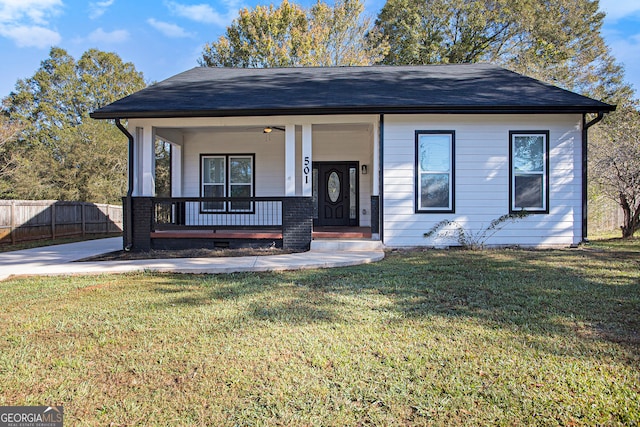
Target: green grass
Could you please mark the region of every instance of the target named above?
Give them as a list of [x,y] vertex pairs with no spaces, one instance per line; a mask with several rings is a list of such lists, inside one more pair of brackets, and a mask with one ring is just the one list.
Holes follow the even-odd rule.
[[639,425],[640,416],[640,241],[608,240],[575,250],[418,251],[389,253],[383,262],[351,268],[294,272],[206,276],[143,274],[56,278],[29,278],[0,282],[0,405],[64,404],[67,425],[298,425],[302,426],[515,425]]

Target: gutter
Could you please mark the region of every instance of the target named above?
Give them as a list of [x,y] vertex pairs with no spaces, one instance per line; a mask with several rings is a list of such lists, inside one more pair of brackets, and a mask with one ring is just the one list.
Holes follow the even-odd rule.
[[586,112],[582,118],[582,239],[582,243],[588,242],[587,236],[588,234],[588,158],[588,129],[599,122],[604,118],[604,111],[598,111],[597,116],[589,122],[586,121]]
[[128,139],[128,190],[125,198],[126,208],[126,222],[127,226],[125,231],[126,233],[126,241],[123,249],[126,251],[130,251],[133,244],[133,234],[132,229],[133,223],[132,200],[134,173],[133,167],[134,163],[134,138],[122,124],[119,118],[115,118],[115,123],[118,128]]
[[119,110],[95,111],[89,115],[95,119],[135,119],[162,118],[222,117],[275,116],[310,115],[388,114],[585,114],[598,110],[602,112],[613,111],[616,107],[604,104],[587,106],[575,105],[556,106],[552,105],[525,106],[511,105],[480,105],[476,106],[462,105],[406,106],[380,105],[350,105],[332,107],[312,106],[293,107],[277,105],[270,108],[256,108],[234,109],[229,107],[218,109],[201,109],[195,108],[179,110],[136,110],[124,108]]

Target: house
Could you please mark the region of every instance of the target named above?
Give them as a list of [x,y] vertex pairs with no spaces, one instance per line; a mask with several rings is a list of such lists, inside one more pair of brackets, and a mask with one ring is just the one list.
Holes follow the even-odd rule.
[[[579,244],[586,236],[586,155],[587,129],[616,107],[541,82],[486,63],[452,65],[258,69],[193,68],[92,112],[94,119],[113,119],[129,140],[129,191],[125,199],[125,245],[134,250],[203,246],[220,246],[258,242],[282,245],[287,248],[306,249],[314,238],[341,236],[379,240],[389,247],[437,246],[451,244],[441,236],[423,237],[435,224],[446,219],[457,222],[470,232],[479,231],[500,215],[525,209],[530,215],[506,227],[486,242],[490,245],[554,246]],[[155,198],[154,177],[154,144],[157,139],[171,144],[171,198]]]

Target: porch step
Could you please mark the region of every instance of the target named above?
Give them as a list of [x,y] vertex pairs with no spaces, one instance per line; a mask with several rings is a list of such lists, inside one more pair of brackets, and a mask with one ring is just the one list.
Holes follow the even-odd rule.
[[317,240],[312,240],[310,250],[318,252],[336,252],[340,251],[344,252],[355,251],[382,251],[384,247],[381,241],[352,239],[347,240],[341,239],[315,239]]

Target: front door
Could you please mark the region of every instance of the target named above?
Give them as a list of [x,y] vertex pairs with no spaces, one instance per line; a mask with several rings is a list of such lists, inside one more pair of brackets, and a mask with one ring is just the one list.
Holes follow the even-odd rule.
[[358,226],[358,162],[314,162],[313,172],[314,226]]

